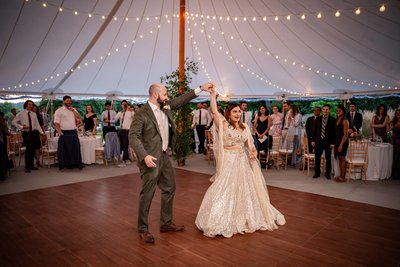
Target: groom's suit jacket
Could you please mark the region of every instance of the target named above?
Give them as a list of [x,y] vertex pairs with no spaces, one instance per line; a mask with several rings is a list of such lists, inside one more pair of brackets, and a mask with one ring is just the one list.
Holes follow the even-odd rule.
[[[147,154],[157,158],[160,158],[162,151],[162,140],[160,130],[155,116],[152,109],[147,102],[135,115],[130,128],[129,135],[129,142],[137,156],[139,164],[144,164],[143,161]],[[189,102],[191,100],[197,97],[193,90],[167,102],[170,109],[162,108],[160,109],[167,114],[169,125],[169,142],[168,146],[174,149],[176,138],[176,127],[172,117],[171,110],[177,109]]]

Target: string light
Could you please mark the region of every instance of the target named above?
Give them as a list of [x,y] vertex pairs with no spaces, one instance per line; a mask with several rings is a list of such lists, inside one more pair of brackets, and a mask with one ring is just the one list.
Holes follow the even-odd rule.
[[[291,20],[291,15],[300,16],[301,19],[304,20],[306,19],[306,14],[302,13],[295,14],[277,15],[272,14],[267,16],[250,16],[252,17],[241,16],[243,22],[249,21],[257,23],[258,19],[263,21],[267,21],[267,17],[275,18],[275,21],[278,21],[280,17],[285,18],[288,20]],[[106,15],[98,14],[99,13],[92,13],[90,17],[88,12],[86,12],[77,10],[73,10],[67,7],[62,7],[56,4],[52,3],[46,3],[44,2],[40,4],[44,7],[50,7],[48,6],[56,7],[60,12],[65,11],[71,11],[75,15],[83,14],[91,18],[97,16],[101,17],[104,21]],[[211,15],[213,16],[202,14],[195,14],[186,12],[187,17],[198,17],[216,20],[217,19],[222,20],[225,18],[228,22],[232,18],[228,16],[223,16]],[[359,15],[361,12],[361,8],[367,9],[371,9],[371,6],[364,7],[359,7],[354,11],[354,14]],[[385,3],[379,4],[379,11],[383,13],[386,9]],[[157,16],[153,16],[155,17],[136,18],[136,21],[140,21],[142,19],[146,19],[147,22],[152,18],[158,20]],[[130,19],[135,19],[135,18],[126,16],[124,17],[119,17],[117,16],[115,20],[120,19],[128,21]],[[338,17],[341,15],[339,10],[335,11],[335,16]],[[317,18],[322,18],[322,14],[320,11],[317,15]],[[351,10],[355,10],[350,7],[345,9],[342,9],[342,11],[346,10],[350,11]],[[231,20],[238,21],[240,18],[236,16]],[[172,16],[175,18],[179,18],[179,14],[173,14]],[[308,12],[312,15],[312,10]],[[36,3],[40,3],[39,1],[35,1]],[[29,1],[24,0],[28,3]]]
[[[322,71],[312,67],[308,66],[304,63],[301,63],[297,64],[297,62],[273,53],[262,48],[258,47],[255,45],[244,41],[239,38],[236,37],[228,34],[230,37],[226,40],[235,40],[239,42],[241,44],[245,45],[250,48],[254,47],[258,52],[261,52],[266,53],[267,56],[272,56],[276,59],[281,61],[286,64],[289,64],[293,66],[297,66],[302,69],[306,68],[310,71],[314,71],[316,74],[321,75],[323,74],[325,76],[333,79],[344,80],[343,76],[340,76],[336,74],[330,73],[326,71]],[[354,83],[355,84],[360,83],[361,85],[368,84],[364,81],[358,81],[355,79],[346,78],[345,81]],[[208,39],[212,39],[212,44],[215,45],[216,43],[215,39],[210,35],[208,35]],[[389,88],[390,86],[381,85],[377,84],[376,86],[379,86],[383,88]],[[221,50],[224,48],[221,46],[219,46],[219,50]],[[371,83],[368,83],[369,88],[370,86],[371,88]],[[215,29],[215,26],[209,25],[212,27]],[[225,35],[227,35],[226,32]],[[397,87],[394,88],[397,89]]]
[[[28,87],[28,86],[38,84],[44,81],[45,82],[49,80],[53,80],[55,76],[49,76],[51,77],[46,77],[42,79],[35,79],[35,81],[27,82],[24,84],[20,84],[12,86],[5,87],[1,87],[3,91],[7,89],[10,90],[13,88],[15,89],[20,88],[23,86]],[[91,64],[95,64],[97,62],[96,59],[91,59],[93,60],[89,60],[84,63],[84,66],[87,67]],[[68,71],[64,71],[62,75],[67,75],[69,71],[70,72],[74,72],[78,69],[82,69],[82,67],[81,66],[77,66],[77,69],[69,69]],[[120,47],[115,48],[113,51],[118,52],[120,48],[128,48],[128,44],[125,44]],[[154,31],[150,30],[147,34],[141,34],[140,37],[142,39],[147,35],[152,35]],[[113,54],[109,51],[106,56],[100,56],[99,59],[102,60],[108,56],[112,55]],[[54,75],[58,77],[62,76],[61,72]],[[132,40],[131,44],[135,44],[137,40]],[[160,28],[160,24],[153,28]]]

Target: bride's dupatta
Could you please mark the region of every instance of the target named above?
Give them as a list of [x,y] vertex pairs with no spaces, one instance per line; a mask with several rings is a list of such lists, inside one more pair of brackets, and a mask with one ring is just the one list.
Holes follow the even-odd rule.
[[218,118],[213,118],[219,120],[219,128],[212,126],[211,131],[213,138],[213,150],[216,161],[216,172],[210,179],[211,182],[215,181],[217,178],[221,173],[223,161],[224,154],[223,143],[223,135],[224,129],[223,125],[226,121],[226,120],[222,114],[218,114]]

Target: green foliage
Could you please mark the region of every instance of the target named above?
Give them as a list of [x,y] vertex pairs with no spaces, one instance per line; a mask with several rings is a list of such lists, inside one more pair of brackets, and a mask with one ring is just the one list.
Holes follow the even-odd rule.
[[[191,104],[186,104],[186,105],[177,110],[173,110],[173,115],[175,122],[177,126],[177,137],[174,154],[174,158],[179,161],[183,161],[192,153],[193,137],[193,132],[191,129],[191,113],[192,111]],[[184,69],[184,78],[182,82],[179,82],[179,69],[176,70],[170,74],[165,74],[165,76],[161,77],[161,82],[165,83],[167,90],[169,99],[172,99],[180,95],[179,91],[179,87],[182,83],[184,89],[184,93],[190,90],[189,85],[192,80],[192,75],[196,75],[198,72],[198,63],[191,60],[186,59]]]

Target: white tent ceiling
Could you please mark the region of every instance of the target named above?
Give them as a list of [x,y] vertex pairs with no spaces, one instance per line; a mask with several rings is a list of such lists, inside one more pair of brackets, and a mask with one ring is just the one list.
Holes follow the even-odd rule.
[[[236,97],[251,97],[281,95],[328,95],[363,92],[370,93],[382,93],[395,92],[400,86],[400,2],[396,0],[385,1],[385,12],[378,11],[383,2],[366,0],[220,0],[187,0],[186,57],[199,62],[200,70],[193,82],[194,86],[210,79],[217,85],[220,91]],[[117,0],[56,0],[46,1],[1,0],[0,8],[0,94],[44,94],[55,91],[60,94],[95,96],[116,94],[122,97],[146,96],[149,84],[160,81],[160,77],[178,67],[179,0],[124,0],[113,18],[91,47],[92,40],[106,21]],[[84,52],[88,52],[72,73],[68,73]],[[356,16],[355,11],[359,6],[361,13]],[[340,17],[334,16],[339,9]]]

